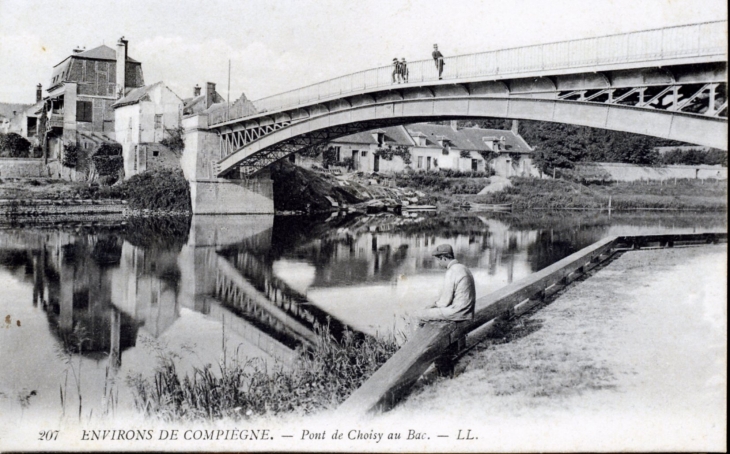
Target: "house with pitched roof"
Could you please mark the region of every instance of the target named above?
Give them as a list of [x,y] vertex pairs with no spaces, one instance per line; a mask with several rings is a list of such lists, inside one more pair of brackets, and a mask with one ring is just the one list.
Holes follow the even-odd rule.
[[379,150],[395,149],[397,147],[412,147],[414,144],[403,126],[395,126],[358,133],[333,140],[330,144],[337,154],[337,160],[351,162],[353,170],[367,172],[394,172],[401,171],[408,165],[401,156],[380,152]]
[[195,115],[205,112],[216,104],[220,104],[225,102],[225,100],[216,90],[216,84],[212,82],[206,82],[206,88],[205,93],[201,93],[201,87],[196,84],[194,88],[193,97],[184,99],[183,116]]
[[[115,115],[112,106],[117,100],[127,95],[131,90],[144,86],[141,63],[128,56],[128,41],[122,37],[117,41],[116,50],[104,45],[89,50],[77,49],[53,67],[51,79],[41,115],[44,119],[45,131],[46,152],[49,159],[49,170],[53,176],[72,180],[87,179],[90,174],[90,154],[94,151],[88,148],[93,142],[102,141],[112,142],[115,138]],[[78,146],[80,151],[75,167],[69,168],[62,165],[65,146]]]
[[[497,175],[508,177],[513,176],[539,176],[539,173],[532,163],[532,154],[533,150],[517,132],[517,123],[513,124],[512,130],[501,130],[477,128],[458,128],[455,121],[448,125],[419,123],[372,130],[347,136],[331,141],[328,145],[336,152],[336,161],[349,163],[354,170],[366,172],[399,172],[408,169],[416,171],[437,171],[441,168],[462,171],[486,171],[490,169]],[[384,149],[395,149],[396,147],[409,152],[409,157],[405,159],[391,153],[383,153]],[[294,161],[299,165],[303,165],[308,159],[297,156]],[[383,159],[390,154],[390,159]],[[321,166],[321,156],[318,161]]]
[[183,100],[161,81],[154,84],[134,89],[113,104],[115,116],[115,140],[122,145],[125,179],[143,171],[161,168],[179,168],[179,158],[177,151],[160,144],[163,139],[168,138],[180,127],[183,108]]
[[531,158],[533,150],[517,132],[517,123],[513,124],[512,130],[503,130],[476,128],[458,128],[454,120],[448,125],[421,123],[406,125],[406,129],[416,144],[412,149],[413,161],[412,168],[417,171],[431,171],[441,169],[449,169],[461,171],[485,171],[490,168],[497,175],[506,177],[515,176],[538,176],[539,174],[532,164]]

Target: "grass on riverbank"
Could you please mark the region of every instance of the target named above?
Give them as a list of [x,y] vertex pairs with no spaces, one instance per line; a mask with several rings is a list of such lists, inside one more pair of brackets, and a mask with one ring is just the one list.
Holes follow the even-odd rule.
[[192,374],[183,374],[177,370],[174,358],[163,356],[160,364],[151,380],[138,375],[128,379],[134,392],[135,406],[147,416],[168,421],[212,420],[226,418],[237,420],[259,416],[293,412],[310,413],[323,409],[334,408],[343,401],[396,352],[397,346],[394,339],[385,340],[359,336],[348,330],[341,341],[336,340],[326,328],[317,329],[318,341],[312,348],[299,350],[297,358],[289,369],[279,365],[269,366],[258,360],[235,358],[229,362],[224,358],[216,368],[210,365],[200,368],[194,368]]
[[512,186],[501,191],[484,195],[462,196],[458,200],[484,204],[497,204],[512,203],[514,211],[523,211],[535,209],[607,209],[610,196],[613,210],[651,209],[676,209],[718,211],[727,210],[727,181],[678,180],[676,183],[655,181],[645,182],[619,182],[607,185],[586,185],[559,179],[511,178]]

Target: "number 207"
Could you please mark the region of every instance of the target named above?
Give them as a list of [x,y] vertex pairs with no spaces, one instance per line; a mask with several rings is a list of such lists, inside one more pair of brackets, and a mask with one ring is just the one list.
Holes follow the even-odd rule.
[[59,433],[59,430],[50,430],[48,431],[40,431],[39,434],[39,441],[56,441]]

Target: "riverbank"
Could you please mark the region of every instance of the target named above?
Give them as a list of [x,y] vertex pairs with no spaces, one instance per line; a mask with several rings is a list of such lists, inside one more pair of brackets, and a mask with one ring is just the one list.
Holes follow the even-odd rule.
[[[416,390],[402,405],[377,419],[378,425],[410,420],[414,426],[425,424],[438,414],[446,426],[476,431],[480,440],[489,440],[489,451],[536,450],[723,450],[725,445],[726,371],[726,314],[727,245],[675,249],[647,250],[626,253],[585,281],[572,285],[554,302],[531,315],[519,319],[503,339],[494,340],[463,358],[453,379],[439,379]],[[477,428],[467,422],[481,421]]]
[[672,210],[727,211],[727,180],[680,180],[668,182],[656,181],[619,182],[601,185],[587,185],[559,179],[510,178],[511,185],[503,190],[481,195],[454,195],[453,198],[461,203],[490,204],[511,204],[514,211],[574,209],[597,209],[618,211],[639,210]]
[[[620,182],[586,185],[562,179],[513,178],[507,179],[466,172],[406,173],[393,176],[356,173],[337,175],[309,170],[282,161],[271,168],[274,190],[275,211],[279,214],[307,214],[342,211],[375,212],[414,205],[435,208],[442,212],[477,211],[494,206],[508,207],[513,212],[530,212],[542,210],[598,210],[625,211],[642,210],[727,212],[727,180],[691,180]],[[112,186],[44,179],[17,179],[0,181],[0,212],[7,211],[11,205],[31,207],[20,211],[33,211],[40,215],[54,213],[41,206],[91,204],[126,202],[128,207],[117,206],[115,211],[134,210],[165,214],[190,212],[190,190],[181,171],[161,170],[142,173]]]
[[72,182],[42,178],[7,179],[0,181],[0,214],[11,215],[50,215],[74,213],[85,214],[119,214],[136,215],[154,213],[163,215],[176,214],[185,214],[191,211],[189,186],[180,170],[161,169],[142,173],[111,185],[92,182]]

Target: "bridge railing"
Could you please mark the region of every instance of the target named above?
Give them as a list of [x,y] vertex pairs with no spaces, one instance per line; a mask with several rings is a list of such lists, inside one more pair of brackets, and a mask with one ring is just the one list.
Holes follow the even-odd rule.
[[[637,62],[721,55],[726,55],[727,21],[714,21],[613,35],[550,43],[456,56],[444,58],[443,80],[451,80],[478,77],[508,75],[548,70],[556,70]],[[394,68],[390,65],[350,74],[312,85],[253,101],[257,113],[271,112],[319,101],[393,85],[392,74]],[[416,84],[438,80],[438,72],[433,59],[412,62],[408,64],[409,75],[408,82]],[[249,112],[231,112],[229,116],[224,108],[210,114],[210,125],[254,115]]]

